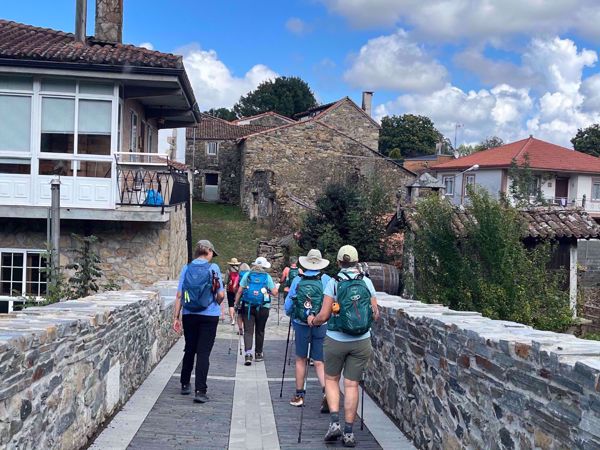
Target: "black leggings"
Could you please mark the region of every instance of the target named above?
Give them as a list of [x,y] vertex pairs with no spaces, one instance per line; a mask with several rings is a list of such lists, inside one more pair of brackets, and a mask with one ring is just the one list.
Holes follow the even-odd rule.
[[255,341],[255,353],[262,353],[263,349],[265,330],[266,325],[269,315],[269,308],[259,307],[254,307],[250,308],[250,313],[248,313],[248,305],[244,304],[240,313],[243,319],[244,331],[244,345],[246,353],[252,349],[253,337],[254,333],[256,334]]
[[193,314],[184,314],[182,319],[185,342],[184,354],[181,373],[181,384],[189,384],[194,363],[195,356],[196,357],[195,380],[195,390],[203,393],[207,393],[207,379],[209,368],[209,359],[215,340],[219,318],[218,316],[208,316]]

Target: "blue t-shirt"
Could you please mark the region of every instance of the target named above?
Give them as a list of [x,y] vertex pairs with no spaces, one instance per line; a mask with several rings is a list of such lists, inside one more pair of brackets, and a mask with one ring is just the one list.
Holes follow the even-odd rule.
[[[210,316],[221,316],[221,306],[214,300],[205,310],[198,312],[187,311],[184,305],[182,311],[182,315],[191,314]],[[210,263],[210,270],[215,272],[218,276],[220,287],[217,293],[224,292],[224,286],[222,277],[219,266],[213,263]],[[178,293],[182,299],[182,287],[187,268],[186,264],[182,269],[179,279],[178,289]],[[202,258],[198,258],[192,261],[192,264],[209,264],[209,262]]]
[[[288,293],[285,300],[284,307],[286,315],[290,316],[292,314],[293,306],[293,299],[296,295],[298,285],[301,280],[301,276],[298,276],[293,279]],[[328,284],[331,279],[331,277],[324,273],[321,278],[324,291]],[[321,271],[309,270],[305,270],[304,273],[305,276],[313,277],[319,274]],[[303,322],[298,319],[293,319],[294,322],[308,327],[308,324]]]
[[[239,284],[240,287],[245,288],[248,286],[248,276],[253,271],[249,271],[243,274]],[[275,285],[271,276],[267,273],[267,284],[265,287],[269,290],[275,289]],[[262,307],[266,308],[270,308],[271,300],[270,296],[267,292],[264,296],[264,302]],[[267,272],[255,272],[258,273],[265,273]],[[243,302],[243,296],[242,299]]]
[[[358,336],[349,335],[340,331],[334,331],[327,329],[327,336],[337,341],[345,342],[349,342],[361,340],[371,337],[370,330],[363,334]],[[324,295],[331,297],[335,300],[336,298],[337,286],[337,282],[333,277],[326,287],[324,293]],[[360,274],[357,269],[342,269],[338,274],[338,276],[342,276],[342,274],[354,278]],[[376,291],[371,280],[367,277],[364,277],[363,279],[372,297],[376,297]]]

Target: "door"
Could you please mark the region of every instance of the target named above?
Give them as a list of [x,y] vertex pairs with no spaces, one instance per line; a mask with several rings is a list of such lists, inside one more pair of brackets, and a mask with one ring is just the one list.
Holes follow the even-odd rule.
[[566,206],[568,201],[568,196],[569,178],[556,178],[555,189],[555,203],[562,206]]
[[219,200],[219,174],[215,173],[205,173],[204,176],[204,185],[203,200],[209,202],[215,202]]

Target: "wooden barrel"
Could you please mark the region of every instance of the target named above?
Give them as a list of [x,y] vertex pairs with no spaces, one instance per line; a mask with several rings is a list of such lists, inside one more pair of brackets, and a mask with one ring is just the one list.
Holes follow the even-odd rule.
[[392,265],[374,262],[368,262],[367,264],[370,278],[375,288],[379,292],[385,292],[392,295],[397,295],[399,290],[400,275],[398,269]]

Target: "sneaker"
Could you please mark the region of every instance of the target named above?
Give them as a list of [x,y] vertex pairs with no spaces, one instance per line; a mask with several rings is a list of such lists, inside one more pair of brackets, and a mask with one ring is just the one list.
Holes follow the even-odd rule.
[[330,423],[329,428],[324,438],[324,441],[329,442],[336,441],[343,434],[339,423]]
[[309,360],[309,364],[310,366],[314,366],[314,361],[311,357]]
[[187,384],[182,384],[181,387],[181,395],[187,395],[191,394],[191,388],[189,383]]
[[321,413],[325,414],[330,412],[329,409],[326,397],[326,395],[324,395],[322,401],[320,411]]
[[347,447],[355,447],[356,445],[356,440],[354,434],[355,433],[344,433],[342,437],[342,441],[344,446]]
[[233,327],[236,323],[234,319],[231,320],[231,324]]
[[194,402],[199,403],[205,403],[209,401],[209,399],[206,393],[201,393],[200,391],[196,391],[194,399]]
[[290,404],[290,405],[298,407],[304,406],[304,397],[302,396],[296,395],[291,399]]
[[259,362],[264,361],[264,354],[261,352],[256,352],[255,355],[255,362]]
[[253,358],[251,354],[247,354],[245,357],[245,360],[244,365],[246,366],[250,366]]

